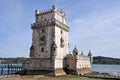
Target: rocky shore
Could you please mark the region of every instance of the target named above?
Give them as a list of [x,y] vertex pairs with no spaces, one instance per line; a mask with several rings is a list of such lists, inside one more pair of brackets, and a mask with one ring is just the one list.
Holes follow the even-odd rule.
[[84,77],[95,78],[107,79],[120,80],[120,76],[117,76],[110,73],[95,72],[94,70],[94,72],[82,75],[80,76]]

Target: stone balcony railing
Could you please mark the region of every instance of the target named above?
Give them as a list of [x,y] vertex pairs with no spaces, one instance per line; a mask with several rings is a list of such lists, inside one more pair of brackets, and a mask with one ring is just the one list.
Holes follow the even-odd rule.
[[49,27],[57,25],[57,27],[61,28],[67,31],[69,31],[69,27],[63,23],[58,20],[54,19],[50,19],[52,20],[48,20],[44,21],[31,24],[31,28],[34,29],[42,27],[44,27],[51,26]]

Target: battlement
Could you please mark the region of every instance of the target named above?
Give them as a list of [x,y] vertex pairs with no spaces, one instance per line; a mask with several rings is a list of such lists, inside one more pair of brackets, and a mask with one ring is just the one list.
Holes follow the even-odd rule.
[[41,11],[37,9],[35,11],[35,16],[36,20],[35,18],[36,23],[39,22],[44,22],[52,20],[50,19],[55,19],[64,24],[66,24],[66,15],[61,9],[60,11],[58,10],[57,9],[55,5],[54,6],[53,4],[52,9],[44,10],[46,11]]
[[[74,53],[72,54],[67,54],[66,57],[68,59],[78,59],[79,60],[80,59],[90,61],[90,56],[88,55],[84,55],[83,52],[80,54],[78,52],[78,55],[74,55]],[[88,54],[89,54],[89,53],[88,52]]]
[[51,9],[46,9],[48,10],[41,11],[37,9],[35,11],[35,16],[45,15],[46,14],[50,13],[55,12],[60,15],[65,17],[66,16],[65,12],[64,12],[61,10],[57,10],[56,6],[54,5],[53,4]]
[[39,11],[37,8],[35,11],[35,16],[37,16],[47,14],[53,12],[53,9],[49,9],[44,11]]

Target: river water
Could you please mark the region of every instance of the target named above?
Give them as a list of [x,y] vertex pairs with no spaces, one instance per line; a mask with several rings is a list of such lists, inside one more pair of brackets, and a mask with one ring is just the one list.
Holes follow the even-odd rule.
[[94,71],[101,72],[105,72],[110,73],[117,76],[120,76],[120,65],[108,65],[104,64],[106,65],[102,64],[92,64],[92,70]]

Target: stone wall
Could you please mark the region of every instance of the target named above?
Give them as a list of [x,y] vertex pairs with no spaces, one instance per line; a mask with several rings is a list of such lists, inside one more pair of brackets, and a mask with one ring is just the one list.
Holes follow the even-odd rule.
[[79,74],[77,75],[89,73],[92,71],[91,68],[90,57],[88,56],[83,55],[75,56],[71,54],[68,54],[65,59],[65,67],[64,67],[67,73],[70,74]]

